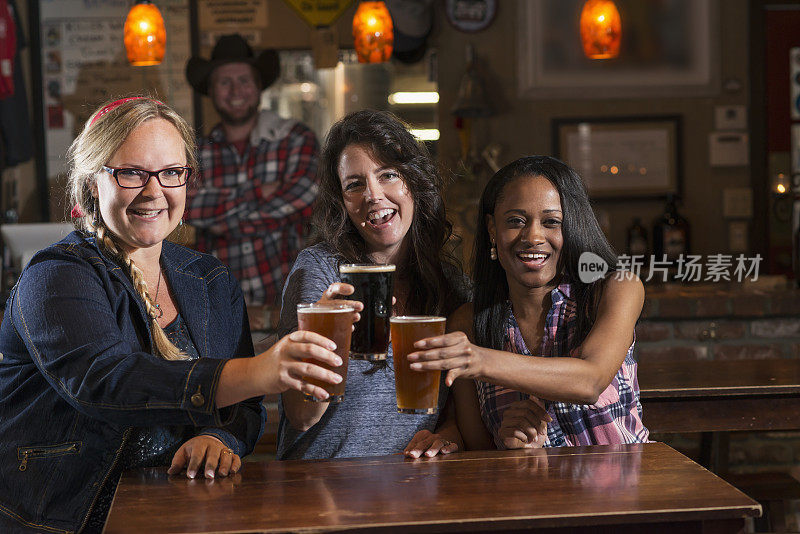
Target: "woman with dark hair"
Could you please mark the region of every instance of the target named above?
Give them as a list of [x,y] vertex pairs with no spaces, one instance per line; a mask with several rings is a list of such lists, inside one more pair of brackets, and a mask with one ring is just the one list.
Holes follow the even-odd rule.
[[[351,295],[354,287],[340,282],[338,266],[342,263],[396,264],[394,279],[395,314],[447,315],[468,300],[468,289],[460,269],[446,248],[452,234],[441,195],[444,182],[425,147],[410,134],[407,126],[389,112],[362,110],[349,115],[332,126],[322,151],[319,170],[320,190],[314,211],[312,245],[300,253],[284,287],[279,333],[284,334],[297,328],[296,304]],[[420,415],[398,414],[396,410],[391,348],[385,362],[349,361],[346,395],[340,405],[327,402],[305,402],[300,394],[282,394],[277,456],[282,459],[339,457],[397,453],[404,450],[410,457],[456,451],[460,441],[453,418],[439,418],[440,414]],[[445,405],[448,389],[441,387],[439,407]]]
[[[488,182],[480,201],[474,259],[474,301],[459,308],[448,321],[448,334],[418,342],[419,352],[409,355],[412,369],[447,369],[446,384],[453,384],[459,427],[469,448],[489,446],[491,437],[497,447],[508,448],[646,442],[649,431],[642,425],[634,346],[634,327],[644,304],[644,286],[632,273],[613,271],[617,257],[598,225],[579,174],[560,161],[543,155],[522,158],[500,169]],[[600,257],[613,270],[595,280],[578,270],[582,262]],[[479,407],[484,426],[476,415]]]

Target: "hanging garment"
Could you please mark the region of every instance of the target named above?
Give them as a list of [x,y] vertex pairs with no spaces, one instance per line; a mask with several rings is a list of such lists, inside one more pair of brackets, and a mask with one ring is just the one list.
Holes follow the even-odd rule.
[[16,26],[14,18],[14,13],[7,0],[0,0],[0,100],[14,95],[14,59],[17,47],[16,38]]
[[10,13],[13,21],[16,45],[13,57],[13,94],[4,98],[0,97],[0,168],[14,166],[33,158],[33,133],[30,120],[28,102],[19,51],[26,46],[25,38],[16,8],[15,0],[0,0],[3,5],[8,6],[4,9],[0,8],[0,14]]

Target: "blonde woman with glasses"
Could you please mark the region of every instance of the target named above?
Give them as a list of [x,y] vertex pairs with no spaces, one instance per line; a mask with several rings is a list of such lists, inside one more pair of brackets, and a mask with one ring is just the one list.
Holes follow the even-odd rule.
[[196,168],[193,130],[173,110],[152,98],[134,97],[113,101],[93,114],[69,150],[69,183],[76,232],[35,255],[12,290],[0,330],[0,506],[0,531],[94,532],[102,529],[120,473],[129,468],[166,465],[171,473],[210,478],[235,474],[241,467],[241,457],[252,450],[264,427],[260,396],[292,389],[321,397],[324,390],[305,381],[306,376],[335,384],[341,378],[311,361],[336,366],[341,364],[331,341],[309,332],[294,332],[260,355],[254,356],[242,292],[227,267],[215,259],[164,240],[180,223],[186,200],[186,186]]

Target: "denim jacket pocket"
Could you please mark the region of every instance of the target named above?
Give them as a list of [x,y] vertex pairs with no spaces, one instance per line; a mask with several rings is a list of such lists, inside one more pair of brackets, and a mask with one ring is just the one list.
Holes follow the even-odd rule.
[[80,450],[82,442],[78,441],[73,441],[59,444],[22,447],[17,447],[18,455],[18,459],[20,460],[19,471],[25,471],[29,460],[39,458],[50,458],[70,454],[77,454]]

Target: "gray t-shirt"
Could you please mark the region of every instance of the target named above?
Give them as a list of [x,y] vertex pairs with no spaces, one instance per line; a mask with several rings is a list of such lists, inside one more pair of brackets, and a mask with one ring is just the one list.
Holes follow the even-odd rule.
[[[417,431],[425,429],[434,431],[439,414],[427,415],[398,414],[396,408],[392,352],[390,345],[386,364],[355,360],[349,362],[344,400],[338,404],[331,404],[318,422],[306,432],[300,432],[291,426],[283,411],[283,405],[279,402],[280,420],[278,432],[278,459],[316,459],[338,457],[352,457],[401,453]],[[284,285],[279,331],[281,337],[297,329],[296,305],[300,303],[317,302],[329,285],[341,281],[338,270],[339,260],[323,243],[301,250]],[[468,290],[463,273],[453,273],[448,279],[460,285],[456,290],[458,296],[449,313],[469,299]],[[448,393],[442,374],[438,406],[443,409]]]

